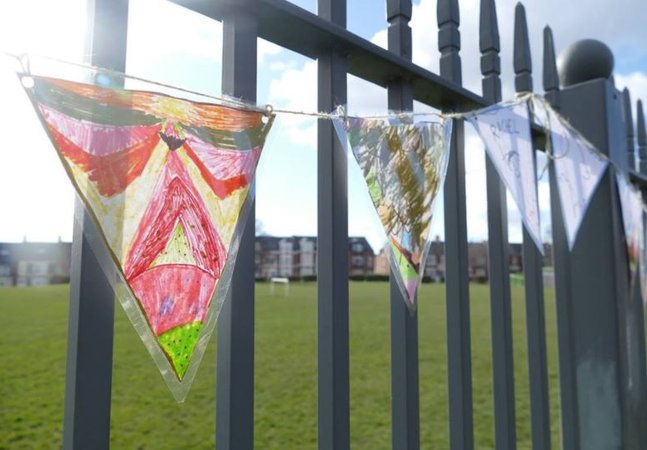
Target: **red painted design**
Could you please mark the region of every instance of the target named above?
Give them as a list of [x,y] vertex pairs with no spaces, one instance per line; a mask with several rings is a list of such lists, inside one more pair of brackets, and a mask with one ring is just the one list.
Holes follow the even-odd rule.
[[48,124],[51,135],[57,147],[63,156],[71,160],[89,175],[90,180],[96,183],[99,193],[104,196],[111,197],[124,191],[134,180],[140,176],[160,138],[158,133],[159,127],[145,140],[121,151],[101,156],[89,153],[72,142],[52,126]]
[[125,263],[125,275],[128,280],[132,279],[148,269],[160,253],[164,251],[178,220],[182,225],[197,266],[218,279],[226,257],[226,252],[208,213],[205,205],[195,188],[188,174],[176,152],[168,152],[166,165],[163,173],[155,188],[152,198],[142,219]]
[[167,331],[178,326],[204,320],[216,284],[217,278],[195,266],[187,265],[161,265],[148,270],[128,281],[134,293],[140,301],[153,331],[157,337]]
[[217,148],[187,133],[185,147],[189,156],[199,169],[203,177],[216,195],[221,198],[225,198],[234,191],[249,184],[253,176],[262,149],[258,147],[251,150],[226,150]]
[[141,142],[151,138],[151,136],[159,132],[161,128],[159,124],[146,126],[142,125],[106,125],[77,119],[41,104],[38,107],[49,127],[54,129],[84,151],[97,156],[103,156],[126,150]]

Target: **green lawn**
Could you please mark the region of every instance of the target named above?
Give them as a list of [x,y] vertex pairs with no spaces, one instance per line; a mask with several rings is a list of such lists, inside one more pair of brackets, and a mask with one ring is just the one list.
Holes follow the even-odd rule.
[[[67,323],[67,285],[43,288],[0,288],[0,368],[0,449],[56,449],[61,444]],[[266,284],[257,284],[256,341],[255,442],[258,449],[316,449],[316,285],[293,283],[286,298],[280,288],[272,297]],[[210,346],[185,404],[175,403],[147,352],[121,310],[117,308],[113,381],[112,428],[111,442],[113,449],[209,449],[214,447],[215,397],[215,341]],[[353,449],[390,449],[390,377],[388,285],[384,283],[351,282],[351,436]],[[443,285],[423,285],[420,295],[419,329],[421,445],[425,449],[448,449],[445,305]],[[475,440],[477,449],[493,449],[493,426],[489,306],[487,285],[472,285],[471,294]],[[523,286],[515,285],[513,289],[514,344],[518,449],[531,449]],[[559,410],[554,302],[550,291],[546,312],[547,324],[553,448],[559,448]]]

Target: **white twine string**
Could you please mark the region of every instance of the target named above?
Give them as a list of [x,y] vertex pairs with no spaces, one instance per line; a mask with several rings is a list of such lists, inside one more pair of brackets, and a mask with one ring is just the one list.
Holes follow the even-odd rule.
[[[461,120],[471,117],[476,117],[484,109],[496,106],[503,107],[518,103],[529,102],[531,115],[537,115],[532,106],[534,101],[540,103],[547,113],[544,128],[547,140],[546,151],[547,159],[552,160],[563,158],[569,153],[568,148],[563,155],[555,156],[552,151],[550,117],[552,113],[571,133],[600,158],[605,160],[619,172],[623,173],[609,157],[601,152],[574,127],[570,124],[569,120],[559,114],[543,96],[533,93],[519,93],[514,99],[494,104],[478,110],[456,113],[430,112],[395,112],[379,115],[355,116],[347,115],[345,107],[341,105],[333,112],[301,111],[275,107],[269,104],[261,106],[237,98],[226,96],[215,96],[128,74],[118,71],[81,63],[67,61],[44,55],[30,54],[15,54],[0,50],[0,54],[16,59],[20,65],[25,75],[31,75],[30,55],[60,64],[74,66],[98,73],[103,73],[137,81],[209,99],[225,106],[235,107],[243,110],[261,112],[267,115],[282,114],[297,115],[329,120],[352,117],[366,119],[383,119],[425,117],[435,117],[441,120]],[[540,180],[546,171],[549,163],[547,162],[540,175]],[[647,206],[643,205],[646,211],[647,213]]]

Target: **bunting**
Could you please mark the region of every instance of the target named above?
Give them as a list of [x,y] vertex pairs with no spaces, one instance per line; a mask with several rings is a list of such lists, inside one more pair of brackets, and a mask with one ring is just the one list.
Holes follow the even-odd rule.
[[273,119],[260,112],[213,104],[195,102],[156,93],[98,86],[35,76],[23,76],[23,84],[79,196],[94,219],[128,289],[128,295],[120,299],[126,312],[143,339],[178,402],[185,397],[202,354],[196,351],[198,341],[208,341],[230,280],[224,272],[225,266],[232,264],[238,247],[237,230],[241,225],[256,166]]
[[523,223],[539,250],[543,255],[543,246],[541,235],[534,150],[532,144],[528,107],[524,100],[523,102],[494,105],[466,116],[466,120],[473,125],[483,142],[488,155],[519,209]]
[[340,142],[350,144],[350,149],[364,176],[370,195],[390,244],[390,265],[403,297],[410,310],[414,311],[416,307],[416,293],[423,274],[429,246],[429,234],[433,213],[433,206],[445,177],[451,131],[451,122],[392,123],[384,120],[341,117],[334,121]]
[[[179,402],[185,398],[227,291],[253,184],[255,170],[275,113],[233,102],[203,103],[153,92],[95,85],[21,74],[24,86],[78,194],[98,228],[127,292],[117,296]],[[444,182],[450,144],[453,118],[463,118],[473,125],[485,145],[486,152],[519,209],[523,224],[542,253],[535,159],[530,126],[531,120],[549,130],[549,157],[553,162],[569,246],[572,250],[587,207],[609,163],[542,99],[526,97],[473,112],[442,115],[440,122],[413,122],[414,113],[378,118],[347,117],[338,114],[286,112],[333,120],[340,142],[347,144],[365,179],[369,194],[389,241],[391,270],[408,308],[415,312],[417,290],[424,274],[435,201]],[[638,262],[646,257],[641,197],[623,176],[617,177],[632,280],[640,266],[643,298],[647,299],[647,266]]]
[[576,242],[577,234],[591,199],[608,165],[608,161],[600,156],[597,151],[581,138],[573,128],[551,109],[547,110],[550,132],[551,149],[550,156],[553,160],[562,210],[570,250]]

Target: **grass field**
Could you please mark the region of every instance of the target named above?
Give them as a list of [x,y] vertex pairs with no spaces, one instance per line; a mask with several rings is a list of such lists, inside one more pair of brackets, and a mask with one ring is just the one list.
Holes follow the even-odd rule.
[[[67,285],[42,288],[0,288],[0,368],[0,449],[56,449],[61,445],[67,324]],[[272,297],[267,284],[257,284],[256,331],[255,446],[259,449],[316,449],[316,285],[294,283],[287,298],[280,290]],[[117,307],[114,357],[111,448],[118,449],[209,449],[214,448],[215,398],[215,341],[210,345],[187,401],[183,405],[174,402],[155,366],[122,311]],[[390,449],[390,373],[388,284],[357,282],[350,286],[351,340],[351,436],[353,449]],[[448,449],[445,305],[443,285],[423,285],[420,295],[419,330],[421,446],[425,449]],[[471,285],[471,300],[475,439],[477,449],[493,449],[493,425],[489,305],[487,285]],[[515,285],[513,289],[513,321],[518,449],[530,449],[530,423],[523,286]],[[546,307],[553,448],[559,448],[559,428],[557,364],[554,301],[549,290]]]

